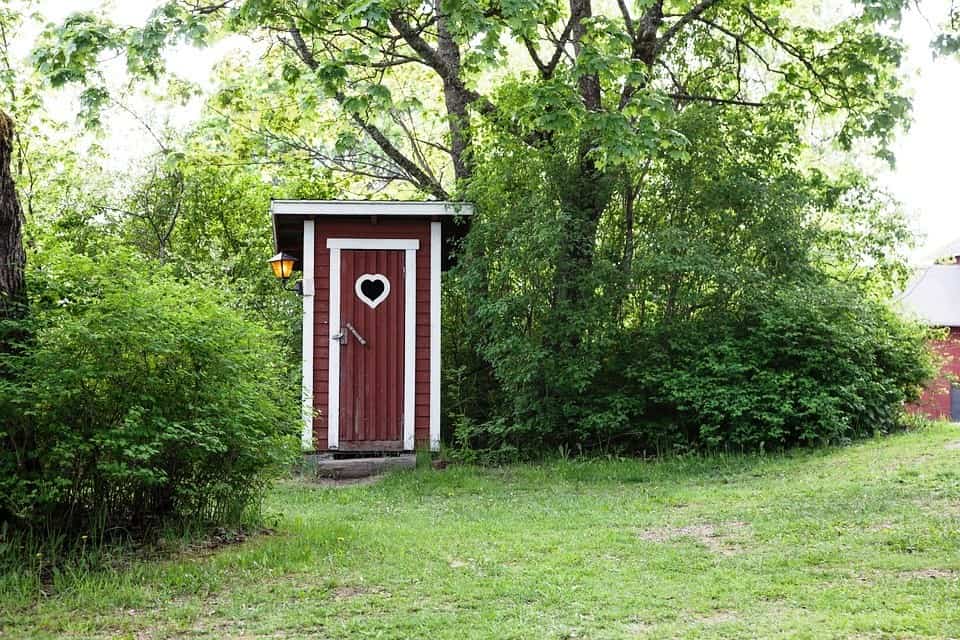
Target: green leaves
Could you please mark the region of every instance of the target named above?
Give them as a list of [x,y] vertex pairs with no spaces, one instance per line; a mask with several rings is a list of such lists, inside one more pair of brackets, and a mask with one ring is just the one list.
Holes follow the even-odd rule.
[[42,33],[32,55],[38,70],[49,80],[54,87],[59,87],[71,82],[86,82],[91,75],[96,73],[100,55],[106,51],[119,46],[121,34],[115,25],[91,13],[75,13],[66,18],[62,25],[49,25]]
[[210,519],[236,522],[257,499],[264,482],[286,464],[296,450],[298,396],[272,334],[242,318],[231,308],[235,301],[199,283],[180,284],[165,270],[121,250],[86,258],[55,249],[35,257],[31,288],[34,293],[30,348],[15,364],[17,401],[2,405],[4,424],[15,425],[10,441],[31,440],[31,446],[17,453],[5,447],[0,454],[0,466],[6,490],[0,500],[0,512],[20,514],[21,525],[44,528],[46,532],[82,532],[98,527],[122,526],[132,531],[151,522],[185,519],[202,524]]
[[91,86],[86,88],[81,92],[80,99],[80,103],[81,109],[78,115],[80,121],[86,126],[91,128],[99,126],[101,110],[110,100],[109,92],[104,87],[98,86]]
[[287,83],[294,84],[301,77],[301,69],[299,65],[294,64],[291,62],[286,62],[282,65],[281,72],[282,77]]
[[319,66],[314,72],[315,77],[327,97],[331,97],[336,95],[342,91],[344,83],[348,77],[348,73],[345,65],[337,61],[326,61]]
[[[402,198],[461,192],[479,207],[448,291],[457,341],[448,360],[469,375],[463,385],[462,424],[498,452],[538,446],[632,446],[796,443],[866,430],[855,412],[863,407],[880,422],[889,421],[919,361],[909,347],[883,368],[858,360],[842,373],[865,380],[833,379],[826,365],[886,331],[913,346],[911,331],[883,319],[848,341],[844,322],[820,315],[865,313],[897,276],[902,228],[870,184],[811,170],[823,150],[842,153],[866,144],[888,159],[891,139],[910,114],[897,73],[903,49],[885,25],[900,15],[898,2],[870,0],[836,18],[773,1],[700,3],[688,0],[591,3],[589,16],[567,0],[445,0],[439,4],[404,0],[239,0],[220,6],[172,0],[161,5],[142,28],[120,29],[89,16],[50,28],[37,48],[37,65],[53,83],[84,82],[84,118],[91,123],[108,99],[96,65],[110,54],[121,51],[134,78],[162,76],[164,50],[176,41],[204,44],[225,31],[274,44],[261,55],[238,53],[219,66],[219,88],[200,123],[125,194],[122,213],[67,211],[56,229],[85,251],[96,251],[100,231],[172,264],[178,274],[229,283],[246,309],[292,321],[296,309],[272,293],[255,258],[270,242],[264,219],[249,217],[273,195],[328,197],[367,193]],[[222,441],[211,416],[152,415],[140,417],[170,439],[189,428],[203,450],[217,451]],[[132,460],[148,452],[119,439],[116,451]],[[776,323],[778,315],[811,325],[807,333]],[[170,339],[186,350],[205,350],[206,333],[196,343]],[[815,149],[809,143],[811,129],[834,142]],[[797,342],[778,345],[773,327]],[[157,348],[148,363],[175,357]],[[763,334],[755,340],[739,332],[744,326]],[[852,389],[870,399],[857,406]],[[841,287],[828,281],[852,273]]]
[[[499,105],[527,127],[560,114],[574,120],[575,129],[557,129],[541,147],[529,146],[511,132],[485,128],[480,161],[468,194],[478,209],[460,267],[448,277],[445,313],[459,339],[444,355],[467,371],[490,369],[491,377],[452,376],[450,406],[460,407],[457,436],[462,446],[489,453],[595,449],[626,452],[699,448],[770,448],[840,441],[894,428],[902,405],[931,371],[922,330],[893,316],[883,302],[896,278],[905,230],[894,206],[859,175],[831,176],[807,169],[802,157],[807,147],[793,115],[778,108],[724,108],[695,103],[676,108],[657,91],[638,91],[627,114],[586,111],[559,81],[538,83],[536,91],[519,82],[496,96]],[[599,185],[614,189],[595,227],[587,215]],[[583,148],[604,175],[615,175],[612,185],[583,175]]]
[[165,70],[163,55],[168,47],[180,40],[199,47],[207,44],[211,35],[211,26],[206,19],[174,0],[156,8],[142,28],[121,28],[101,16],[91,13],[75,13],[67,17],[61,25],[47,25],[38,39],[32,53],[33,62],[39,73],[55,88],[75,83],[83,86],[81,122],[89,126],[99,125],[99,112],[109,101],[101,67],[107,54],[120,54],[125,57],[127,71],[135,79],[158,80]]
[[358,147],[360,142],[358,136],[352,131],[342,131],[337,137],[335,144],[335,149],[337,153],[344,154]]

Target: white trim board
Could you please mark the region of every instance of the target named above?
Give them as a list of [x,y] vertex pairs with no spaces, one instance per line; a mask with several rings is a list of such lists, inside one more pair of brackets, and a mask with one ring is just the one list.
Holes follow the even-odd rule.
[[328,364],[328,449],[335,450],[339,448],[340,380],[340,364],[341,346],[339,340],[334,338],[342,331],[340,314],[341,298],[341,251],[347,249],[372,249],[403,250],[405,254],[404,349],[403,440],[404,449],[413,451],[415,444],[415,424],[416,292],[416,254],[419,247],[419,240],[334,238],[330,238],[326,243],[330,252],[329,315],[329,334],[330,344]]
[[413,450],[415,446],[415,385],[416,339],[416,249],[405,249],[405,299],[404,330],[405,334],[404,345],[404,388],[403,433],[404,449]]
[[302,261],[302,283],[303,305],[302,332],[302,421],[301,448],[305,451],[313,451],[314,391],[314,328],[315,258],[314,251],[315,245],[314,220],[304,220],[304,253]]
[[341,296],[341,256],[340,249],[330,249],[329,296],[329,336],[328,367],[328,414],[327,419],[328,441],[328,449],[337,450],[339,446],[339,415],[340,393],[340,350],[341,345],[338,338],[333,338],[341,332],[340,308]]
[[473,205],[461,202],[433,201],[414,202],[410,201],[342,201],[318,200],[272,200],[270,210],[272,215],[347,216],[353,215],[362,216],[473,216]]
[[396,239],[362,238],[329,238],[327,241],[327,248],[332,249],[384,250],[415,250],[419,249],[419,240],[415,239]]
[[430,447],[431,451],[438,451],[440,447],[441,372],[441,280],[442,222],[431,222],[430,266],[430,412],[429,433]]

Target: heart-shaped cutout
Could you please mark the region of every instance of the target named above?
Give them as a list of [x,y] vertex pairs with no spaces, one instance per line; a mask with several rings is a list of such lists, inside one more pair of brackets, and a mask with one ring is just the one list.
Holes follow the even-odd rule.
[[356,280],[355,287],[355,292],[358,298],[370,307],[375,308],[380,304],[388,297],[390,290],[390,282],[383,274],[363,274]]

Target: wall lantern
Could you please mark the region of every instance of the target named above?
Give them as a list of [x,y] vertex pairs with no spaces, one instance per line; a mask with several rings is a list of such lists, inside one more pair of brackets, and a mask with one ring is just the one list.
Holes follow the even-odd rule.
[[[281,281],[285,283],[291,276],[296,258],[286,253],[280,252],[267,261],[271,266],[274,276]],[[302,283],[298,281],[292,288],[288,287],[284,287],[284,289],[294,291],[301,295],[302,291]]]
[[291,255],[281,252],[272,257],[268,261],[276,278],[286,281],[292,275],[294,263],[296,259]]

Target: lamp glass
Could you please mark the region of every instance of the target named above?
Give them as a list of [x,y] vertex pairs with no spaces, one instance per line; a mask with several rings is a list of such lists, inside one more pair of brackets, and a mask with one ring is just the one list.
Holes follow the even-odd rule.
[[289,279],[292,274],[295,260],[294,257],[284,253],[279,253],[268,261],[276,278],[283,280]]

